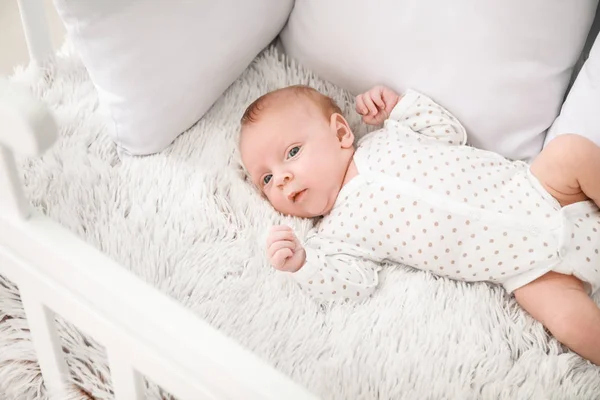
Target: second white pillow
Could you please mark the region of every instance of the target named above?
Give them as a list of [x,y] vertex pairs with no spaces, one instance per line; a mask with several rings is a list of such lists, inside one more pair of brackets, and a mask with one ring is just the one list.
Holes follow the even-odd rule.
[[481,148],[496,151],[509,158],[529,160],[541,150],[545,133],[558,114],[572,69],[580,54],[594,16],[598,0],[510,0],[496,1],[462,0],[447,1],[435,0],[303,0],[297,1],[282,36],[285,51],[325,78],[357,94],[377,84],[387,84],[400,93],[410,87],[427,94],[457,116],[467,129],[471,144]]

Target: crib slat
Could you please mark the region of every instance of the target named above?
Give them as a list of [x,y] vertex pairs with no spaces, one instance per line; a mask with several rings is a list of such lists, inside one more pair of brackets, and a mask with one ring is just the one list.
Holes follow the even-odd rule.
[[3,217],[16,218],[26,218],[30,215],[29,204],[23,193],[14,154],[30,156],[41,154],[53,144],[57,136],[57,127],[53,116],[44,104],[26,89],[10,83],[4,79],[0,79],[0,212]]
[[44,5],[41,0],[18,0],[18,4],[20,9],[20,13],[25,36],[30,58],[30,60],[38,62],[43,61],[52,54],[52,45],[50,39],[48,23],[46,18]]
[[112,381],[116,400],[144,400],[144,388],[143,379],[140,373],[133,368],[125,359],[120,356],[117,349],[113,348],[108,350],[109,359]]
[[7,148],[0,144],[0,188],[2,188],[2,193],[0,193],[0,212],[5,215],[16,216],[22,218],[26,218],[29,214],[29,208],[21,188],[21,184],[18,176],[15,159],[13,153]]
[[28,323],[44,381],[47,390],[52,399],[64,399],[67,395],[67,380],[69,376],[69,370],[64,358],[62,347],[56,328],[54,313],[41,303],[35,293],[35,288],[19,287],[21,298],[26,314]]

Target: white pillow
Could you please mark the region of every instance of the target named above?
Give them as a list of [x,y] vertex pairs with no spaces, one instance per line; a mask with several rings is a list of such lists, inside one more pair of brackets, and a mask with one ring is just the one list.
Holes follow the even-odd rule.
[[440,0],[303,0],[297,1],[281,37],[286,52],[323,77],[357,94],[377,84],[385,84],[401,92],[410,87],[427,94],[457,116],[466,128],[472,145],[497,152],[510,158],[529,160],[542,149],[545,132],[557,116],[574,65],[582,49],[599,0],[509,0],[497,1],[463,0],[446,1]]
[[577,133],[587,137],[600,146],[600,39],[597,38],[593,46],[587,59],[579,73],[564,103],[560,114],[548,132],[545,145],[551,140],[558,135],[566,133]]
[[251,62],[255,56],[275,38],[285,23],[293,4],[293,0],[230,0],[208,1],[176,0],[55,0],[56,7],[98,91],[101,104],[111,115],[114,125],[114,139],[121,151],[135,155],[149,154],[164,149],[181,133],[198,121],[214,102]]

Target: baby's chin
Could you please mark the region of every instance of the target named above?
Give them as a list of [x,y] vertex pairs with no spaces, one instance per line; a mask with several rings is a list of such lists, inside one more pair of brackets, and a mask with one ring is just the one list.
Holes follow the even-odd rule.
[[332,208],[332,204],[328,204],[331,203],[325,199],[317,204],[308,204],[304,207],[294,209],[290,210],[277,210],[284,214],[296,217],[305,218],[314,218],[323,216],[329,213]]

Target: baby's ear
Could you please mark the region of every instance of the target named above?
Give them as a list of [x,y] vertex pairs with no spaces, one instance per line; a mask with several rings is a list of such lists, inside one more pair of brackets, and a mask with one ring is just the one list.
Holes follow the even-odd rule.
[[353,146],[354,138],[354,134],[350,128],[348,123],[342,115],[338,113],[331,114],[330,123],[331,129],[335,132],[340,142],[341,148],[349,148]]

